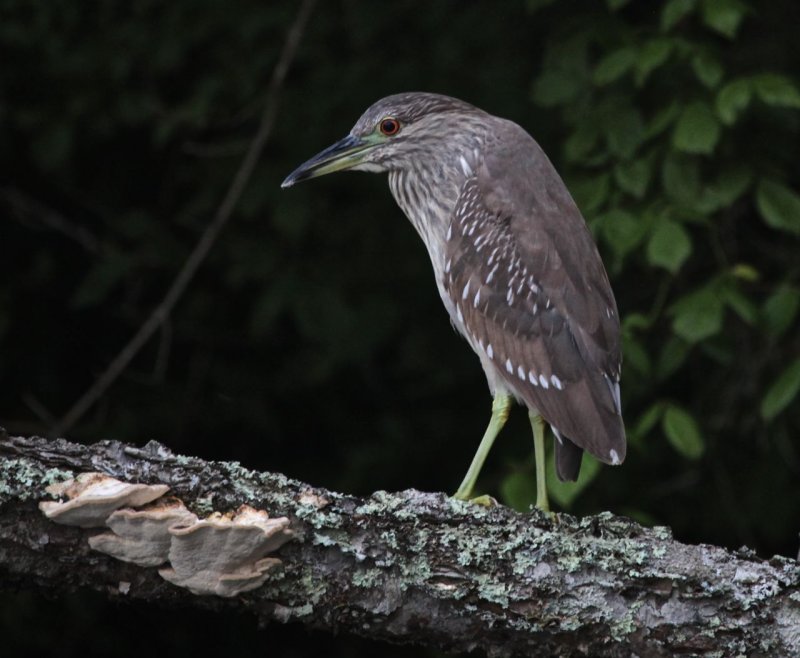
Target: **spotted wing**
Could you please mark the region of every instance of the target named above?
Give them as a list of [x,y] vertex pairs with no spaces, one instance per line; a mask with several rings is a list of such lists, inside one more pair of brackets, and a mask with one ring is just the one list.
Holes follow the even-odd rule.
[[620,349],[617,310],[606,274],[587,226],[557,173],[538,146],[523,130],[519,136],[486,149],[489,154],[463,186],[452,218],[446,249],[445,287],[474,346],[488,359],[507,387],[546,419],[561,438],[559,474],[569,480],[577,476],[582,448],[606,463],[620,463],[625,457],[625,437],[619,404]]

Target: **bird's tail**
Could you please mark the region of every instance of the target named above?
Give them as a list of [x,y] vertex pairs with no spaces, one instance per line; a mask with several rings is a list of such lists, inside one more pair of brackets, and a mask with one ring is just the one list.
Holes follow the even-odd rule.
[[560,481],[577,481],[582,463],[583,449],[553,428],[555,436],[554,444],[555,446],[555,459],[556,473]]

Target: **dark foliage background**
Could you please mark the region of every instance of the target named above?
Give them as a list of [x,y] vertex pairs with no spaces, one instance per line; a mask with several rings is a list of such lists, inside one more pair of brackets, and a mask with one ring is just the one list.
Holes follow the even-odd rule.
[[[579,515],[607,509],[673,527],[679,540],[754,547],[763,555],[796,554],[800,496],[798,308],[800,304],[800,90],[799,7],[793,0],[758,3],[738,0],[438,2],[336,0],[317,4],[285,86],[274,133],[232,220],[163,329],[68,436],[84,440],[163,441],[175,451],[276,471],[334,489],[365,495],[377,489],[455,490],[488,418],[490,402],[478,361],[452,330],[438,298],[424,249],[378,176],[342,174],[281,192],[279,183],[294,166],[346,133],[365,107],[383,95],[413,88],[452,94],[521,123],[539,140],[564,176],[598,239],[624,317],[623,403],[632,446],[625,467],[613,469],[588,464],[578,485],[553,491],[559,506]],[[33,2],[1,0],[0,10],[0,247],[0,424],[13,433],[48,433],[142,323],[162,296],[218,206],[255,130],[273,68],[298,3],[230,1]],[[62,655],[140,655],[155,645],[185,655],[215,645],[247,656],[269,650],[285,656],[415,655],[419,652],[274,626],[258,632],[251,620],[115,606],[85,595],[50,603],[30,594],[5,592],[0,600],[4,656],[58,649]],[[505,430],[481,481],[486,490],[523,510],[533,500],[532,453],[525,415],[519,412]]]

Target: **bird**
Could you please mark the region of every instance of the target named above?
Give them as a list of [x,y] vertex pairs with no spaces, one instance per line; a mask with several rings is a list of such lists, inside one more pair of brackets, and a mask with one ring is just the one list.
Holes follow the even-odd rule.
[[481,468],[515,401],[527,408],[533,432],[536,469],[536,507],[550,511],[545,478],[545,423],[551,427],[554,438],[555,471],[561,481],[577,481],[584,450],[605,464],[620,465],[626,457],[626,440],[620,400],[621,355],[619,314],[609,279],[589,228],[561,177],[538,143],[521,126],[454,97],[429,92],[411,92],[389,95],[372,104],[358,119],[349,134],[299,166],[281,183],[283,188],[342,169],[388,174],[389,191],[427,247],[438,291],[453,325],[480,359],[493,400],[490,421],[455,498],[476,501],[474,493]]

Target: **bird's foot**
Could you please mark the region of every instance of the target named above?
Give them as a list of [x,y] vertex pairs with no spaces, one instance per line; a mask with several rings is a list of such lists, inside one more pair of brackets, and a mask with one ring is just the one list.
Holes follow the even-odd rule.
[[452,497],[456,499],[480,505],[488,508],[496,506],[499,504],[497,500],[487,494],[477,496],[473,496],[469,493],[465,494],[461,492],[458,492]]
[[470,502],[487,507],[487,508],[496,506],[499,504],[497,500],[488,494],[484,494],[470,499]]

